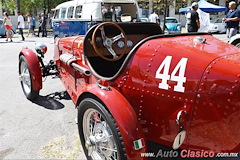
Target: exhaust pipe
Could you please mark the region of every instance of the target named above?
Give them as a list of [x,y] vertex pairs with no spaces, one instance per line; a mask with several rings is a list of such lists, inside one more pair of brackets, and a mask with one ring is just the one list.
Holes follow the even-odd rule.
[[86,76],[90,76],[91,75],[91,71],[75,63],[72,63],[71,65],[72,67],[80,72],[84,73]]

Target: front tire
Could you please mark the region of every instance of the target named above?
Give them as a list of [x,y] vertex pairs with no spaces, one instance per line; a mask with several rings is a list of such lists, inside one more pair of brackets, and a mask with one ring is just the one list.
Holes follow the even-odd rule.
[[33,89],[32,82],[32,77],[31,73],[29,69],[28,63],[25,57],[26,56],[21,55],[19,61],[19,76],[22,88],[25,95],[27,99],[31,100],[32,101],[36,99],[39,95],[39,89],[38,91]]
[[119,130],[115,121],[110,113],[106,109],[103,104],[94,99],[90,98],[85,98],[80,104],[78,111],[78,124],[79,134],[83,149],[88,160],[108,159],[115,160],[125,160],[126,156],[125,149],[121,134]]

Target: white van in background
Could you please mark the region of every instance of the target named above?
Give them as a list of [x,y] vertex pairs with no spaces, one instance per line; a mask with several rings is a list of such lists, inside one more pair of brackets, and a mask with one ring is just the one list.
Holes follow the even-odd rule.
[[138,20],[138,3],[134,0],[73,0],[71,1],[65,2],[57,6],[54,10],[53,24],[53,31],[54,37],[62,37],[76,35],[85,35],[89,28],[94,24],[108,21],[113,22],[121,22],[124,17],[131,17],[130,21]]

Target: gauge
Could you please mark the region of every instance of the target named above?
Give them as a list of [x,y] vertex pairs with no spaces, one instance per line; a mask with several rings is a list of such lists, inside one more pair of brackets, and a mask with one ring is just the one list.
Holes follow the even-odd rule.
[[133,46],[133,42],[130,40],[128,40],[127,43],[127,47],[132,47]]
[[118,45],[119,48],[124,48],[124,42],[122,41],[118,41],[117,45]]

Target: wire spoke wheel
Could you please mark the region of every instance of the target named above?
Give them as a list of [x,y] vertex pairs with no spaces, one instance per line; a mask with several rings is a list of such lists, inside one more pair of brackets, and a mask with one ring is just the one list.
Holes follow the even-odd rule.
[[101,159],[108,160],[121,160],[126,158],[124,146],[120,135],[121,135],[115,122],[111,115],[104,107],[104,106],[97,101],[88,97],[87,99],[82,101],[79,108],[78,122],[79,128],[79,133],[83,148],[86,155],[89,160],[97,160]]
[[93,159],[97,159],[101,158],[102,159],[117,159],[117,152],[116,143],[114,139],[110,128],[106,121],[99,112],[94,109],[88,109],[85,113],[83,119],[83,130],[86,144],[86,148],[88,148],[88,156],[92,156]]

